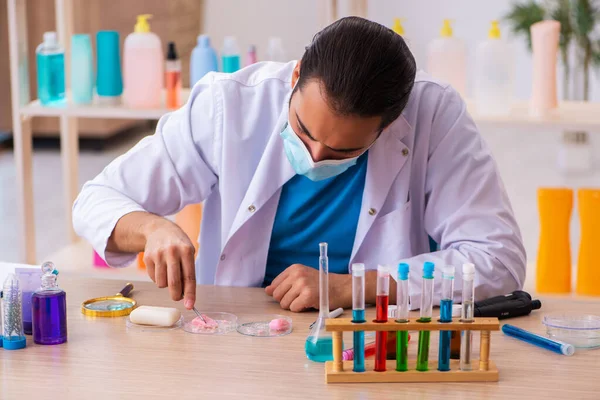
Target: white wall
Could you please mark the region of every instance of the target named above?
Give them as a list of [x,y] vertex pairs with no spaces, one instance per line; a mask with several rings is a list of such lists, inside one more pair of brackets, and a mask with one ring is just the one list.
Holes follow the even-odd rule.
[[[257,45],[259,59],[263,58],[268,36],[282,36],[290,59],[296,59],[301,57],[304,47],[321,27],[317,7],[319,0],[205,0],[204,24],[205,30],[212,38],[214,44],[217,49],[221,47],[224,36],[232,34],[237,37],[244,55],[249,44]],[[454,20],[454,35],[466,41],[469,51],[469,65],[473,66],[475,49],[478,42],[486,38],[491,19],[501,19],[509,10],[514,0],[368,0],[368,18],[390,27],[395,16],[405,18],[404,23],[407,38],[410,42],[419,66],[424,69],[428,42],[438,36],[443,19],[448,18]],[[507,26],[503,21],[501,25],[503,37],[513,44],[516,54],[516,76],[515,97],[526,100],[530,93],[532,69],[530,55],[522,37],[513,38]],[[592,76],[591,99],[596,101],[600,100],[600,83],[599,74],[594,72]],[[348,0],[338,0],[338,8],[340,16],[346,15],[349,9]],[[560,97],[561,87],[559,83],[558,88]],[[260,16],[255,19],[250,16]]]

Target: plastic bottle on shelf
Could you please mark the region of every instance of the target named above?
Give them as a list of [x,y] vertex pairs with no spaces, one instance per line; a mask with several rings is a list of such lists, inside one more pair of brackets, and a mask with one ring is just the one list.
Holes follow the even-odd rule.
[[193,49],[190,64],[190,87],[194,86],[196,82],[200,80],[205,75],[210,72],[218,71],[218,62],[217,53],[210,43],[210,39],[208,35],[200,35],[197,39],[197,46]]
[[65,100],[65,74],[64,57],[65,53],[64,49],[58,42],[56,32],[45,32],[43,36],[43,41],[36,49],[37,87],[37,94],[41,104],[46,105],[61,103]]
[[90,35],[86,34],[74,34],[71,39],[71,58],[70,79],[71,97],[74,104],[91,104],[93,100],[94,74],[93,68],[92,51]]
[[410,48],[411,46],[410,41],[406,35],[405,32],[404,26],[402,24],[402,20],[404,19],[398,18],[394,18],[393,27],[392,25],[392,30],[403,38],[405,42],[409,47]]
[[236,38],[232,36],[228,36],[224,38],[224,43],[222,53],[222,71],[226,73],[232,73],[238,71],[240,68],[240,53]]
[[168,50],[166,60],[165,85],[166,87],[166,106],[170,109],[175,109],[180,107],[181,103],[181,61],[177,54],[175,44],[174,42],[168,42]]
[[512,103],[514,91],[514,53],[512,49],[506,42],[501,39],[501,33],[498,25],[498,21],[492,21],[488,35],[488,39],[480,43],[477,48],[476,59],[476,67],[474,83],[474,96],[477,113],[484,115],[509,115]]
[[462,40],[453,36],[453,32],[450,19],[445,19],[440,33],[440,37],[433,40],[428,47],[427,66],[427,72],[436,78],[450,85],[464,97],[466,93],[466,46]]
[[257,62],[256,46],[252,45],[250,45],[247,52],[246,57],[245,66],[248,66],[253,64]]
[[123,53],[124,75],[124,94],[125,104],[133,108],[157,108],[161,106],[161,100],[164,76],[163,67],[164,63],[162,47],[160,38],[150,31],[150,26],[147,20],[152,16],[148,14],[137,15],[137,21],[133,33],[129,34],[125,40]]
[[268,44],[266,54],[266,60],[270,61],[281,62],[285,62],[289,61],[284,51],[282,39],[279,37],[269,37]]

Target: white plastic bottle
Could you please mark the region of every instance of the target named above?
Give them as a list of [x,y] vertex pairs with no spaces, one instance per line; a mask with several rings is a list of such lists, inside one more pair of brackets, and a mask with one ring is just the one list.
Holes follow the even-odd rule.
[[286,56],[283,46],[283,40],[279,37],[269,37],[268,44],[266,54],[266,60],[269,61],[281,62],[285,62],[289,61]]
[[462,40],[453,36],[452,28],[449,20],[445,19],[440,33],[440,37],[431,42],[428,49],[427,66],[427,72],[441,81],[449,84],[464,97],[466,94],[466,46]]
[[492,21],[487,40],[480,43],[477,47],[473,93],[477,113],[481,115],[491,115],[496,116],[509,115],[514,93],[514,53],[510,45],[501,39],[501,33],[497,21]]
[[150,31],[150,27],[147,20],[151,15],[145,14],[137,16],[137,21],[133,33],[129,34],[125,40],[123,54],[123,66],[124,100],[126,105],[133,108],[160,108],[161,100],[164,77],[164,64],[161,40],[158,36]]

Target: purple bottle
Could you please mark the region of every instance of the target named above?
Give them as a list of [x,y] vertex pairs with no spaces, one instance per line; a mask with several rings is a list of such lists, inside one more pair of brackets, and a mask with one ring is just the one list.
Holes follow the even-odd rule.
[[42,266],[42,284],[41,288],[34,292],[32,296],[33,338],[35,343],[45,345],[61,344],[67,341],[66,297],[66,293],[58,287],[56,280],[58,272],[55,268],[53,263],[49,262],[45,262]]

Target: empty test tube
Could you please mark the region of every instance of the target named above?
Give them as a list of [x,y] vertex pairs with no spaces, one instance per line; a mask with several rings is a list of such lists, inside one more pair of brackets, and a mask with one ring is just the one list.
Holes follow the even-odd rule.
[[[475,266],[471,263],[464,263],[462,269],[463,276],[462,299],[462,305],[461,320],[464,322],[470,322],[474,320],[474,282]],[[472,336],[473,334],[471,330],[466,330],[461,332],[460,365],[460,369],[464,371],[472,371],[472,366],[471,356],[472,352]]]
[[[454,283],[455,267],[451,266],[442,267],[442,277],[440,309],[440,322],[452,322],[453,289]],[[451,336],[453,331],[440,331],[439,342],[438,369],[440,371],[450,371]]]
[[[409,319],[409,265],[405,263],[400,263],[398,266],[397,293],[396,323],[407,323]],[[404,330],[396,332],[396,371],[408,371],[408,331]]]
[[[389,289],[389,268],[386,266],[379,265],[377,271],[376,313],[376,322],[388,322]],[[376,350],[374,370],[380,372],[386,371],[387,347],[386,349],[388,331],[378,331],[376,334]]]
[[[352,265],[353,311],[353,323],[365,323],[365,265],[358,263]],[[353,331],[354,359],[353,372],[365,372],[365,336],[364,331]]]
[[[424,262],[421,299],[420,316],[418,322],[427,323],[431,322],[432,314],[433,301],[434,279],[433,275],[435,267],[432,262]],[[428,371],[428,359],[430,339],[430,331],[419,331],[419,339],[417,359],[417,371]]]

